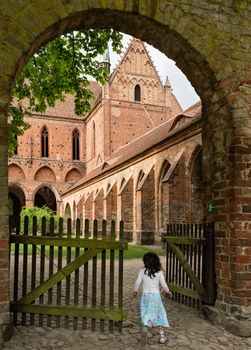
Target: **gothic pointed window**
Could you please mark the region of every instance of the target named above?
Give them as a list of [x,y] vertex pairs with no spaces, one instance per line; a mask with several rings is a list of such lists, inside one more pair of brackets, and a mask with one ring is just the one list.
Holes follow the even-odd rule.
[[15,141],[16,143],[14,151],[14,156],[17,156],[18,154],[18,146],[17,135],[15,135]]
[[76,129],[73,130],[72,141],[72,159],[75,160],[79,160],[80,158],[80,151],[79,153],[80,145],[80,138],[79,131]]
[[134,100],[136,101],[140,101],[141,99],[141,90],[140,85],[137,84],[135,87],[134,92]]
[[41,156],[44,157],[49,157],[49,143],[48,134],[48,130],[46,126],[43,126],[41,133]]
[[92,125],[92,156],[95,157],[96,155],[96,132],[95,127],[95,123],[93,120]]

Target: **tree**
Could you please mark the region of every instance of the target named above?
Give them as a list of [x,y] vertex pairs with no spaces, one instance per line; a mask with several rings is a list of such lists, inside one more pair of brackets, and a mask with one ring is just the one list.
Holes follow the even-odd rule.
[[12,93],[12,102],[9,111],[9,156],[13,155],[16,145],[16,139],[15,135],[22,135],[25,130],[29,128],[29,124],[24,121],[24,116],[30,116],[35,112],[43,113],[48,106],[54,107],[57,100],[64,101],[67,94],[71,94],[75,96],[75,113],[78,115],[84,115],[91,109],[90,99],[94,97],[92,91],[88,88],[89,82],[88,77],[92,77],[102,85],[107,81],[108,73],[106,69],[101,66],[98,59],[99,55],[103,55],[108,48],[108,44],[110,40],[114,52],[120,53],[122,48],[121,40],[122,36],[119,32],[109,29],[104,30],[100,29],[90,29],[70,33],[60,37],[42,47],[29,61],[23,69],[17,80]]

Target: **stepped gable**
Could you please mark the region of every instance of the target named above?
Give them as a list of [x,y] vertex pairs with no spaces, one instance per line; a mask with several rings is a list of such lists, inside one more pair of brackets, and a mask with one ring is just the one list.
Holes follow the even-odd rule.
[[[79,187],[83,185],[92,179],[101,175],[108,170],[110,170],[115,167],[118,166],[132,158],[138,156],[152,147],[157,146],[161,142],[165,140],[169,135],[175,133],[180,130],[187,127],[192,121],[194,122],[201,119],[201,103],[200,101],[189,108],[185,111],[173,118],[156,127],[137,139],[122,147],[115,151],[109,159],[108,159],[101,165],[92,171],[86,176],[82,179],[77,182],[64,193],[69,192],[75,188]],[[188,117],[185,123],[180,127],[177,126],[176,122],[180,117],[184,117],[184,112]],[[174,128],[177,128],[177,131],[173,131]]]
[[[141,40],[133,37],[127,48],[125,52],[117,66],[111,75],[110,80],[110,85],[116,77],[122,75],[131,76],[133,80],[133,78],[142,77],[157,79],[161,85],[164,90],[162,82],[145,45]],[[146,58],[144,62],[137,61],[133,63],[134,57],[133,53],[137,52],[146,54]],[[148,65],[148,70],[147,77],[145,71]],[[133,64],[127,64],[127,62],[131,62]]]

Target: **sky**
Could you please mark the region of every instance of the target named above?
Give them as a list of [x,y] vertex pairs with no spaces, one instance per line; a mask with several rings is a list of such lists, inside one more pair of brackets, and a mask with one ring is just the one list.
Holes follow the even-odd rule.
[[[191,84],[186,77],[182,72],[176,65],[174,61],[170,59],[158,50],[152,46],[145,44],[148,51],[163,84],[165,83],[167,75],[169,80],[173,93],[177,99],[181,106],[184,111],[191,106],[199,100],[199,98]],[[112,51],[111,47],[110,49],[111,72],[112,72],[121,59],[121,55],[118,55]],[[131,39],[130,35],[123,34],[123,43],[124,49],[122,55],[127,47]]]

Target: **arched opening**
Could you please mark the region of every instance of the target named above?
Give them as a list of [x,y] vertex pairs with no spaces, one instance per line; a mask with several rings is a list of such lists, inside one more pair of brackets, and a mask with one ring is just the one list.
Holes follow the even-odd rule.
[[92,156],[95,157],[96,155],[96,128],[94,120],[92,123]]
[[107,195],[105,199],[106,203],[106,216],[108,231],[109,233],[110,229],[111,222],[113,219],[116,223],[117,219],[117,185],[116,183],[111,187],[110,183],[108,186],[107,191]]
[[197,154],[194,160],[192,168],[191,177],[191,221],[194,222],[202,222],[203,216],[203,202],[202,181],[202,152],[201,147],[198,151],[197,149]]
[[39,188],[35,194],[34,201],[34,205],[41,208],[41,207],[46,206],[48,207],[55,212],[57,211],[57,204],[55,195],[52,190],[48,187],[47,186],[43,186]]
[[25,195],[23,191],[19,186],[15,185],[11,185],[10,187],[9,185],[9,192],[8,196],[9,200],[9,224],[10,232],[12,232],[15,228],[17,224],[19,216],[23,206],[25,206],[26,198],[25,200]]
[[169,186],[168,182],[166,178],[169,167],[170,169],[170,164],[166,159],[162,165],[162,169],[160,174],[159,187],[159,193],[160,213],[160,231],[162,232],[165,230],[166,224],[170,222],[169,213]]
[[[124,221],[124,231],[125,239],[129,241],[133,241],[133,209],[132,211],[133,205],[133,178],[131,178],[127,183],[123,189],[121,195],[121,220]],[[123,181],[121,185],[122,187],[123,185]]]
[[154,170],[152,169],[148,175],[141,189],[141,201],[142,221],[141,244],[151,245],[155,243],[155,206],[154,183]]
[[65,209],[64,214],[66,219],[72,218],[71,217],[71,209],[69,203],[67,203],[65,207]]
[[134,100],[137,101],[141,101],[141,90],[140,85],[137,84],[134,89]]
[[141,170],[138,176],[136,188],[136,229],[137,237],[135,237],[136,241],[141,244],[150,245],[155,243],[155,204],[154,175],[154,171],[152,168],[149,173],[145,173]]
[[18,154],[18,140],[17,135],[15,135],[15,139],[16,145],[14,151],[14,156],[17,156]]
[[84,196],[81,196],[81,197],[77,204],[76,209],[77,215],[77,219],[80,219],[82,222],[83,218],[83,208],[84,200]]
[[[230,4],[223,8],[221,14],[224,27],[218,23],[219,17],[212,13],[208,22],[208,14],[211,9],[200,7],[201,22],[197,20],[198,10],[197,3],[188,8],[185,4],[171,1],[158,0],[151,6],[143,6],[141,2],[125,3],[123,8],[120,2],[102,2],[93,4],[88,2],[78,2],[78,5],[69,6],[69,2],[64,1],[60,7],[55,0],[50,1],[51,10],[46,6],[42,6],[40,1],[34,0],[30,2],[25,2],[13,8],[8,20],[15,19],[18,30],[12,25],[5,25],[2,36],[3,46],[1,52],[2,62],[11,46],[15,34],[15,47],[21,48],[10,54],[6,67],[1,74],[3,98],[1,100],[2,114],[6,116],[11,88],[16,77],[29,57],[44,43],[63,33],[83,27],[97,26],[112,27],[131,34],[153,44],[176,61],[201,96],[203,108],[203,164],[205,171],[204,183],[209,199],[216,198],[219,191],[226,193],[222,201],[217,201],[217,214],[223,212],[229,215],[216,215],[221,232],[216,233],[217,238],[230,237],[225,246],[221,245],[220,250],[221,254],[227,253],[232,241],[238,237],[238,231],[243,221],[248,221],[250,213],[249,198],[242,199],[240,216],[235,207],[230,205],[228,195],[232,194],[231,202],[237,202],[241,199],[236,190],[240,178],[246,178],[246,166],[250,159],[249,146],[245,143],[249,130],[242,127],[249,124],[249,113],[242,113],[250,110],[250,102],[248,98],[248,68],[244,57],[236,61],[236,52],[248,46],[248,24],[247,20],[236,4]],[[242,294],[237,292],[240,286],[235,283],[236,275],[240,279],[239,263],[234,264],[230,261],[223,261],[218,253],[219,267],[217,273],[220,285],[218,290],[219,300],[229,300],[230,304],[235,302],[241,305],[249,305],[250,288],[246,288],[248,280],[242,282]],[[236,166],[236,156],[242,147],[247,152],[246,160],[242,160],[242,168]],[[243,30],[238,41],[239,32],[233,30],[233,21],[238,22],[243,22]],[[32,9],[39,6],[39,25],[35,25],[37,18],[31,16]],[[2,188],[0,195],[3,199],[2,208],[6,207],[6,189]],[[221,276],[222,271],[230,271],[230,263],[232,268],[231,278]],[[0,153],[6,156],[7,145],[4,141]],[[3,215],[0,224],[6,227],[7,217]],[[231,260],[241,261],[240,256],[236,253]],[[250,185],[242,182],[239,186],[245,190]],[[6,120],[1,126],[3,136],[6,128]],[[6,185],[6,172],[3,172],[2,179]],[[248,227],[243,234],[248,236]],[[6,237],[6,231],[0,237]],[[204,45],[207,41],[211,45]],[[235,219],[233,222],[231,213]]]
[[91,234],[93,227],[93,219],[94,221],[93,212],[93,192],[90,193],[86,195],[88,196],[86,196],[83,208],[84,215],[84,219],[90,220],[89,221],[89,229]]
[[101,222],[104,218],[104,192],[103,188],[100,190],[96,190],[99,192],[95,195],[94,202],[94,219],[98,220],[99,224],[101,223]]
[[188,204],[187,181],[187,176],[185,158],[186,157],[182,156],[174,164],[172,170],[167,179],[169,186],[169,222],[174,223],[186,223],[188,216]]

